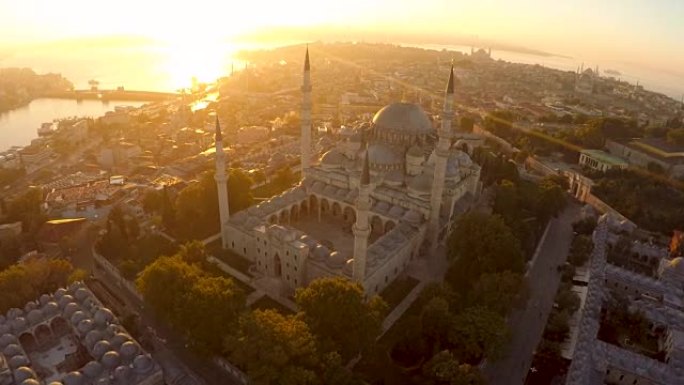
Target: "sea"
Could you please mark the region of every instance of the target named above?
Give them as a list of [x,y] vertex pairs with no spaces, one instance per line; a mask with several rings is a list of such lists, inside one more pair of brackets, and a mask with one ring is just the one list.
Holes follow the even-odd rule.
[[[118,45],[110,46],[93,44],[73,49],[47,46],[13,53],[0,59],[0,67],[28,67],[39,73],[52,72],[60,73],[73,82],[76,89],[88,89],[90,80],[97,80],[101,89],[113,89],[117,87],[133,90],[172,92],[190,86],[193,79],[209,82],[243,68],[246,64],[235,57],[238,50],[254,48],[272,48],[278,44],[229,44],[219,47],[197,44],[179,48],[153,43],[148,44]],[[37,136],[37,129],[41,123],[72,116],[85,116],[98,117],[120,105],[140,106],[143,102],[114,102],[37,99],[27,106],[8,112],[0,113],[0,151],[4,151],[13,146],[24,146]],[[684,92],[684,75],[648,69],[627,63],[587,62],[585,66],[593,68],[597,65],[603,70],[610,69],[621,72],[620,78],[634,83],[638,81],[648,89],[664,93],[678,99]],[[493,49],[492,54],[493,59],[530,64],[537,64],[561,70],[573,71],[583,64],[581,59],[562,56],[544,56]],[[440,50],[445,49],[470,53],[470,46],[425,44],[401,44],[408,46]]]

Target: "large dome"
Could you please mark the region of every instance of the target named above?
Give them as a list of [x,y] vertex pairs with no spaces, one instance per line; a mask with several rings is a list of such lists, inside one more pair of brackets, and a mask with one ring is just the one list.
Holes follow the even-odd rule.
[[421,135],[431,133],[433,129],[431,122],[421,107],[415,104],[414,103],[394,103],[386,106],[376,113],[373,119],[374,126],[377,132],[389,132],[405,134]]

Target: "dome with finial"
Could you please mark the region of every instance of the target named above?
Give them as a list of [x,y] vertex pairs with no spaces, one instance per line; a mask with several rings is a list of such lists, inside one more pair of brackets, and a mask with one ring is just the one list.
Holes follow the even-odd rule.
[[400,102],[390,104],[384,107],[376,113],[372,121],[376,137],[385,134],[407,134],[412,136],[432,134],[433,130],[431,121],[423,110],[419,105],[411,103]]

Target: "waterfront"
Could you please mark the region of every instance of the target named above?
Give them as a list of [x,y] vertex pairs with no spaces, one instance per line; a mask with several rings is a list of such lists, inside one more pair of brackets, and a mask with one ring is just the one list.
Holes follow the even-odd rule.
[[26,106],[0,114],[0,151],[4,151],[13,146],[24,146],[30,144],[31,140],[37,137],[37,129],[41,123],[68,117],[77,116],[99,117],[119,106],[140,106],[145,102],[112,102],[104,103],[100,101],[90,100],[81,101],[58,99],[36,99]]

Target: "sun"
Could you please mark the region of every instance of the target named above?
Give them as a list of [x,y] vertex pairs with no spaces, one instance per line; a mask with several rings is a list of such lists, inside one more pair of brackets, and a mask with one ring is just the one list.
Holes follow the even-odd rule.
[[212,83],[220,77],[228,75],[230,71],[230,63],[236,50],[230,45],[204,39],[187,40],[187,39],[163,42],[161,50],[163,59],[159,67],[167,79],[169,86],[177,89],[190,87],[195,79],[200,82]]

